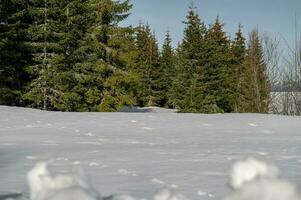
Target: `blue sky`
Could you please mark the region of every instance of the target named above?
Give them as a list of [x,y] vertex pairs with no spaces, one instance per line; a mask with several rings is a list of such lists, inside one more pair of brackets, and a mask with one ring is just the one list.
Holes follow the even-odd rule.
[[[290,43],[294,42],[295,24],[295,12],[296,14],[300,33],[301,31],[301,0],[194,0],[194,4],[197,6],[199,15],[206,24],[213,23],[217,15],[219,15],[221,20],[225,25],[225,29],[232,37],[237,29],[239,23],[243,24],[245,36],[254,28],[258,28],[261,33],[268,33],[272,35],[285,38]],[[189,6],[191,2],[190,0],[132,0],[131,2],[134,6],[128,19],[122,24],[125,25],[131,24],[136,26],[140,20],[150,25],[154,30],[160,44],[161,45],[167,29],[170,30],[173,40],[174,46],[183,36],[184,24],[182,22],[185,18]]]

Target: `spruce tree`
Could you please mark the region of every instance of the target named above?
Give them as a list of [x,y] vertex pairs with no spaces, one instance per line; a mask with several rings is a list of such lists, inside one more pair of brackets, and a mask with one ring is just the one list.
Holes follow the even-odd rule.
[[184,38],[182,42],[179,46],[177,52],[176,76],[173,82],[171,93],[173,98],[171,99],[172,103],[178,108],[180,112],[202,112],[204,107],[203,106],[205,96],[204,91],[204,87],[203,80],[204,76],[203,72],[205,63],[204,64],[205,48],[205,36],[207,31],[206,27],[197,14],[194,7],[190,7],[187,17],[187,22],[183,22],[187,25],[184,31]]
[[158,104],[162,107],[167,107],[171,108],[172,104],[170,100],[171,94],[170,96],[171,84],[172,83],[175,75],[175,57],[171,44],[172,41],[171,38],[169,31],[166,34],[162,49],[162,51],[160,57],[159,78],[158,84],[161,84],[159,85],[158,100]]
[[267,74],[267,64],[265,63],[262,46],[259,34],[256,29],[251,32],[249,37],[247,53],[245,63],[247,71],[248,69],[249,79],[249,85],[250,85],[247,96],[249,101],[249,105],[246,111],[250,112],[261,113],[267,113],[268,109],[270,93],[270,85]]
[[[137,81],[136,75],[127,70],[128,53],[132,50],[127,51],[126,49],[128,45],[132,45],[131,35],[133,32],[131,27],[118,27],[119,23],[128,17],[128,12],[132,7],[127,0],[121,3],[109,0],[94,0],[91,4],[91,11],[94,15],[92,23],[86,35],[83,46],[86,48],[84,51],[85,58],[83,64],[79,66],[81,70],[88,70],[81,73],[91,78],[83,85],[90,85],[89,86],[83,95],[85,97],[89,110],[100,111],[116,111],[126,105],[131,105],[135,104],[135,99],[133,91]],[[98,73],[99,77],[96,76]]]
[[33,101],[33,106],[45,109],[67,111],[113,111],[119,109],[123,106],[129,104],[134,104],[135,101],[131,92],[133,82],[135,82],[135,76],[124,71],[126,65],[120,56],[125,45],[126,37],[130,32],[130,28],[119,28],[118,23],[126,18],[131,7],[128,0],[122,3],[109,0],[95,0],[91,1],[71,0],[60,1],[54,0],[45,2],[37,1],[36,22],[30,29],[38,34],[33,34],[32,43],[36,52],[36,64],[31,68],[36,69],[35,78],[24,98]]
[[246,95],[249,87],[247,70],[245,67],[244,63],[246,55],[246,48],[245,39],[242,32],[242,27],[243,26],[239,25],[239,28],[233,41],[232,40],[231,50],[233,58],[232,59],[232,64],[234,69],[232,78],[232,86],[231,86],[234,90],[235,94],[234,95],[234,111],[237,112],[243,112],[247,109],[248,103],[247,97]]
[[0,2],[0,104],[15,106],[21,106],[25,105],[21,98],[24,91],[24,88],[28,83],[30,79],[27,69],[28,65],[30,65],[32,56],[31,55],[30,47],[26,44],[27,38],[27,30],[30,23],[31,23],[28,9],[28,5],[27,1],[19,0],[6,0]]
[[233,87],[231,89],[231,83],[233,80],[233,67],[230,63],[231,56],[230,52],[230,42],[226,34],[223,30],[223,26],[219,20],[219,18],[217,18],[214,24],[210,28],[206,37],[206,44],[207,51],[206,55],[207,57],[205,65],[204,74],[205,72],[204,78],[206,98],[206,112],[230,112],[234,111]]
[[54,109],[54,104],[61,97],[62,93],[56,88],[57,82],[54,80],[59,70],[59,63],[62,59],[63,52],[60,43],[63,40],[66,16],[66,11],[64,10],[68,2],[67,1],[49,0],[32,0],[30,8],[31,17],[33,22],[28,29],[28,40],[32,50],[33,60],[32,64],[28,68],[32,78],[31,83],[28,87],[26,94],[24,94],[22,98],[26,101],[33,107],[48,110]]
[[159,51],[157,42],[155,37],[151,30],[150,26],[146,25],[140,24],[137,29],[136,38],[136,47],[138,53],[135,62],[135,67],[134,65],[135,70],[139,76],[140,82],[139,84],[137,102],[139,106],[153,106],[157,105],[159,93],[158,83],[159,77]]

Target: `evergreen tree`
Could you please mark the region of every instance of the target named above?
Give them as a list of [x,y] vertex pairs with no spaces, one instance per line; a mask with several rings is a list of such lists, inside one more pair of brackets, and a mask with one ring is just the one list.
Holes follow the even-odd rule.
[[249,105],[246,111],[250,112],[263,113],[267,113],[268,111],[269,100],[270,88],[270,84],[267,75],[267,66],[264,60],[264,56],[259,34],[257,30],[253,30],[250,34],[246,58],[245,63],[247,71],[248,69],[249,79],[249,85],[250,85],[247,96],[249,101]]
[[139,75],[139,79],[138,98],[137,96],[139,106],[152,106],[157,105],[158,97],[159,95],[158,90],[159,68],[159,52],[158,45],[156,39],[149,26],[145,26],[140,24],[137,30],[136,37],[136,47],[138,53],[135,62],[135,67],[134,65],[135,70]]
[[248,71],[245,67],[244,63],[246,55],[246,50],[245,39],[242,32],[242,27],[240,24],[239,27],[237,34],[236,32],[236,36],[232,42],[231,49],[233,58],[232,59],[232,64],[234,69],[232,79],[232,86],[231,86],[234,90],[235,91],[234,100],[234,111],[237,112],[243,112],[247,109],[248,103],[247,96],[246,96],[249,86],[248,79],[248,75],[247,71]]
[[29,76],[26,70],[27,66],[31,63],[31,54],[29,46],[26,44],[27,36],[27,29],[30,23],[30,19],[28,9],[28,5],[27,1],[21,0],[6,0],[0,2],[0,104],[10,105],[15,106],[20,106],[25,105],[21,98],[21,96],[24,91],[24,87],[28,84],[29,80]]
[[[108,0],[95,0],[91,1],[71,0],[59,1],[53,0],[42,3],[38,1],[36,17],[40,19],[31,28],[38,34],[33,34],[32,40],[37,52],[37,64],[34,66],[36,70],[35,79],[32,83],[30,89],[25,98],[33,101],[35,107],[41,107],[43,104],[43,109],[52,109],[66,111],[111,111],[116,110],[125,105],[134,103],[134,99],[130,90],[134,81],[135,77],[123,70],[125,64],[120,60],[121,43],[125,41],[124,33],[131,31],[127,28],[122,29],[117,26],[119,22],[126,18],[131,7],[128,1],[121,3]],[[44,11],[39,14],[40,9]]]
[[171,89],[171,84],[175,75],[175,57],[171,44],[172,41],[169,32],[167,32],[165,38],[163,45],[162,50],[160,57],[159,78],[158,85],[159,83],[158,89],[159,87],[158,98],[158,104],[163,107],[172,107],[170,100],[171,95],[169,94]]
[[176,76],[173,82],[171,93],[173,97],[171,100],[174,105],[182,112],[203,112],[203,101],[205,97],[203,81],[204,76],[203,72],[204,68],[205,44],[205,36],[207,31],[205,25],[200,19],[196,12],[194,7],[190,7],[187,17],[186,27],[184,31],[184,38],[182,42],[179,46],[177,52],[178,57],[176,67]]
[[91,4],[91,12],[94,14],[92,23],[86,35],[82,45],[82,52],[84,56],[84,62],[79,66],[80,72],[85,78],[81,80],[81,88],[83,88],[82,94],[86,100],[89,110],[100,111],[115,111],[126,105],[133,105],[135,102],[133,91],[134,86],[137,81],[136,75],[126,70],[128,51],[125,50],[127,46],[132,44],[130,39],[133,32],[131,27],[118,28],[118,23],[127,18],[129,14],[127,13],[132,7],[127,0],[122,3],[109,0],[94,0]]
[[204,78],[206,98],[205,100],[206,104],[205,112],[232,112],[234,109],[233,88],[231,88],[231,83],[233,79],[233,67],[230,63],[231,56],[230,52],[230,42],[226,34],[223,30],[223,26],[220,22],[218,17],[214,24],[210,28],[206,37],[207,49],[206,57],[207,55],[204,72],[205,73]]
[[32,49],[33,61],[28,70],[32,77],[31,83],[27,89],[27,93],[23,95],[23,99],[27,101],[34,107],[46,110],[54,109],[54,104],[62,94],[56,87],[57,83],[54,80],[59,70],[59,61],[61,63],[63,51],[60,42],[63,40],[65,24],[67,13],[65,9],[68,3],[67,1],[49,0],[31,0],[30,10],[31,16],[33,22],[28,29],[28,39]]

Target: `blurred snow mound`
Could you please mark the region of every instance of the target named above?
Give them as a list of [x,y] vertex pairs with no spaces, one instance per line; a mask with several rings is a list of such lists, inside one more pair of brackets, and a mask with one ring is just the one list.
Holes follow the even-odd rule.
[[291,184],[287,182],[276,179],[259,179],[257,180],[249,183],[244,186],[243,187],[227,197],[223,200],[300,200],[300,197],[295,188],[294,185]]
[[158,191],[154,196],[153,200],[188,200],[187,198],[178,192],[168,189],[165,189]]
[[27,176],[27,180],[29,185],[30,193],[30,200],[66,200],[70,199],[75,200],[96,200],[100,199],[100,196],[89,183],[86,177],[82,171],[78,171],[75,175],[58,175],[52,176],[47,168],[48,163],[37,163],[33,168],[33,169],[28,172]]
[[235,163],[232,168],[230,174],[230,185],[235,191],[223,200],[300,200],[301,198],[296,189],[294,185],[288,182],[282,180],[278,178],[279,170],[275,166],[267,164],[261,161],[251,158],[246,160]]
[[[235,163],[230,172],[230,178],[229,183],[234,190],[233,193],[224,198],[223,200],[301,200],[301,196],[297,191],[294,185],[288,182],[279,179],[279,170],[274,166],[258,160],[252,158]],[[83,171],[78,171],[72,175],[52,175],[47,168],[47,163],[38,163],[27,174],[27,179],[30,190],[30,199],[33,200],[146,200],[144,199],[137,199],[133,197],[125,195],[113,195],[101,198],[100,194],[92,187]],[[153,196],[153,200],[190,200],[179,192],[169,189],[164,189],[159,191]]]
[[279,172],[278,168],[272,165],[267,164],[261,161],[257,160],[253,158],[249,158],[249,159],[241,161],[239,161],[233,165],[232,169],[230,171],[230,186],[234,189],[238,189],[242,187],[245,184],[254,180],[258,178],[277,178],[279,174]]

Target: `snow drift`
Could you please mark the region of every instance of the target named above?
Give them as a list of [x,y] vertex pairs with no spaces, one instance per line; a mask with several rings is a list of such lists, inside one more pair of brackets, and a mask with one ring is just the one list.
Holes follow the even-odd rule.
[[230,180],[229,184],[234,190],[233,194],[231,194],[223,200],[297,200],[301,199],[294,185],[279,178],[279,172],[278,168],[274,166],[252,158],[246,160],[237,162],[232,168],[230,174]]
[[[230,177],[229,184],[234,190],[232,194],[224,198],[224,200],[299,200],[301,199],[294,185],[279,178],[279,171],[277,167],[255,159],[251,158],[246,160],[235,163],[230,172]],[[31,200],[114,200],[136,200],[135,198],[130,196],[114,195],[102,198],[89,182],[88,179],[80,169],[76,173],[68,175],[52,175],[47,168],[47,163],[38,163],[27,173],[27,179],[30,190],[30,196]],[[168,189],[162,189],[154,195],[153,200],[188,200],[188,198],[176,191]]]
[[75,200],[96,200],[100,199],[100,196],[96,190],[89,184],[88,180],[82,171],[79,169],[77,173],[68,175],[51,175],[47,167],[47,163],[37,163],[32,170],[29,171],[27,175],[27,179],[30,190],[30,196],[31,200],[66,200],[70,199]]

